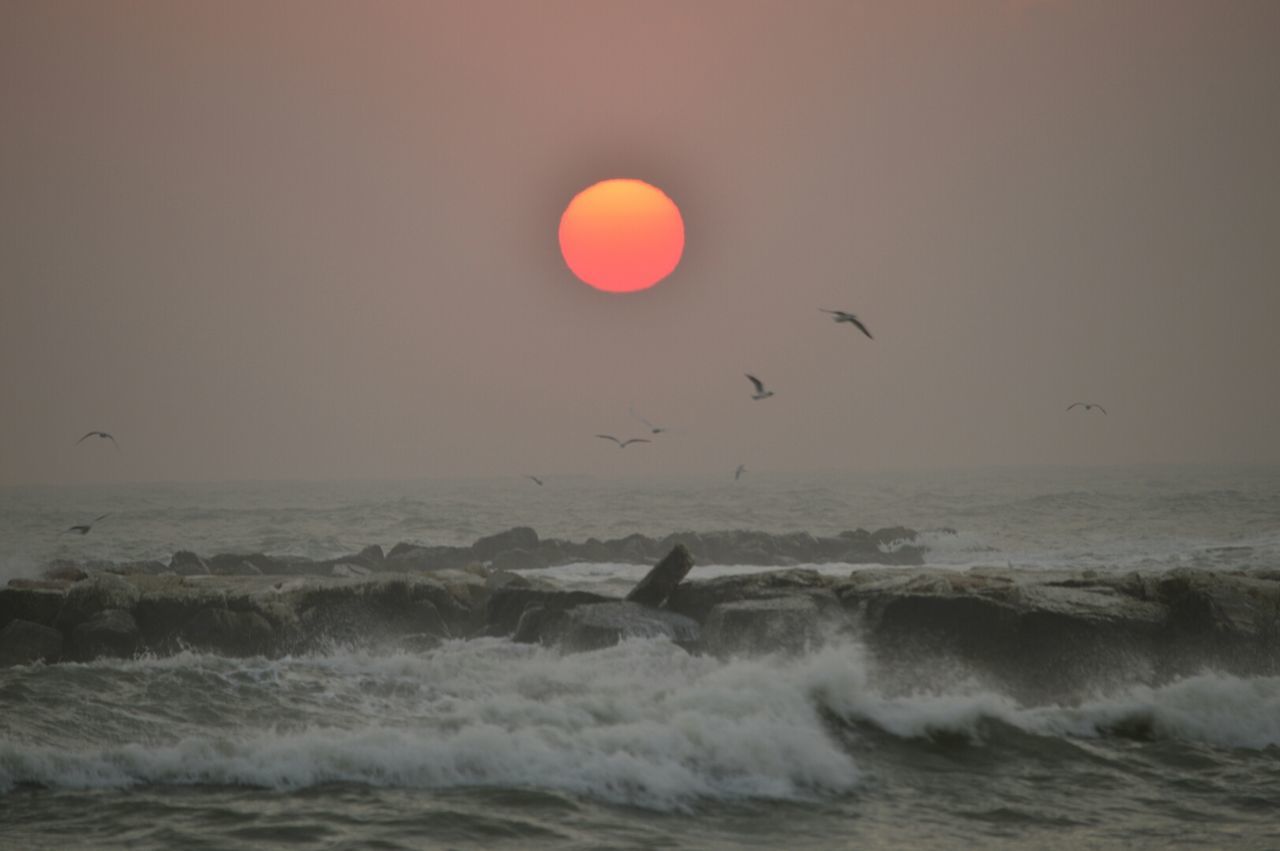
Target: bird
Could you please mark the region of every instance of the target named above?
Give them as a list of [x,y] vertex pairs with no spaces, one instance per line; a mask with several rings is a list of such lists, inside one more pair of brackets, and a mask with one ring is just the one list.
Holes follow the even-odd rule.
[[98,437],[102,439],[109,439],[116,447],[118,450],[118,444],[115,439],[111,434],[104,431],[90,431],[80,438],[76,443],[77,445],[90,437]]
[[656,435],[668,431],[668,428],[655,425],[637,412],[636,412],[634,408],[629,409],[631,415],[648,427],[651,433]]
[[609,440],[615,442],[620,448],[624,449],[629,445],[633,443],[651,443],[651,440],[642,438],[630,438],[624,441],[614,436],[605,434],[597,434],[596,437]]
[[527,474],[524,477],[529,479],[535,483],[539,486],[543,486],[544,484],[542,480],[536,476]]
[[742,473],[746,471],[745,465],[739,464],[736,469],[734,475],[735,481],[739,480]]
[[82,535],[86,535],[96,523],[108,516],[108,514],[104,514],[95,518],[94,520],[87,524],[74,525],[65,530],[68,532],[77,532]]
[[1107,412],[1101,405],[1094,403],[1074,402],[1066,409],[1069,411],[1078,406],[1083,406],[1087,412],[1088,411],[1096,408],[1106,416]]
[[820,311],[833,315],[833,320],[837,323],[849,323],[855,326],[870,339],[874,339],[872,335],[863,323],[859,319],[856,315],[845,311],[824,309],[819,308]]
[[746,374],[746,378],[748,378],[755,387],[755,392],[751,398],[757,400],[768,398],[774,395],[773,391],[765,389],[763,383],[757,378],[750,374]]

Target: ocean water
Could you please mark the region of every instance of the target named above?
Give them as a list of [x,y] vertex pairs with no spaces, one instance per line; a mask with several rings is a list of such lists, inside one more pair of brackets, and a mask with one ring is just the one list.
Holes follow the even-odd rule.
[[[576,655],[484,638],[415,653],[342,649],[306,657],[234,659],[202,655],[0,669],[0,848],[854,847],[1280,847],[1280,677],[1239,678],[1208,669],[1172,683],[1123,683],[1070,705],[1025,705],[956,670],[928,689],[902,694],[856,642],[847,640],[801,656],[713,659],[649,640]],[[177,548],[330,556],[400,540],[458,545],[518,524],[570,539],[736,528],[828,534],[851,528],[902,524],[925,530],[929,563],[959,569],[980,565],[1129,571],[1191,566],[1225,570],[1280,567],[1280,469],[1130,468],[811,476],[749,474],[742,479],[568,479],[443,482],[148,485],[0,489],[0,578],[35,574],[49,559],[165,559]],[[622,594],[643,567],[580,563],[539,572],[562,584]],[[87,537],[61,531],[110,511]],[[694,577],[754,569],[723,565],[695,567]]]

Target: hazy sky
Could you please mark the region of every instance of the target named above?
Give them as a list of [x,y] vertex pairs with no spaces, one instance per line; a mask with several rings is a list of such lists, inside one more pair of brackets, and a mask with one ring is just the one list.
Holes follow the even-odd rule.
[[[440,476],[757,470],[1280,460],[1280,2],[714,2],[61,2],[0,2],[0,482]],[[591,182],[621,175],[660,185],[683,210],[688,249],[673,277],[641,295],[602,295],[572,278],[558,253],[557,218],[572,196]],[[592,434],[640,435],[629,405],[674,430],[653,445],[618,450]],[[854,310],[872,327],[874,343],[817,312],[818,306]],[[753,403],[744,371],[761,375],[778,395]],[[114,432],[121,448],[75,439],[99,427]],[[1063,410],[1076,399],[1102,402],[1110,416]]]

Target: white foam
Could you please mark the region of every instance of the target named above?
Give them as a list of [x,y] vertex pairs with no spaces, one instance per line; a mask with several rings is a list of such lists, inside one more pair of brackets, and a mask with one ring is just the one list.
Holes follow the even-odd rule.
[[889,698],[866,689],[832,697],[831,709],[848,720],[869,722],[894,735],[906,738],[929,738],[941,733],[962,735],[980,741],[983,720],[998,720],[1033,734],[1091,738],[1107,736],[1122,728],[1140,726],[1153,737],[1201,743],[1219,747],[1259,749],[1280,745],[1280,677],[1241,678],[1223,674],[1206,673],[1158,687],[1134,686],[1117,694],[1070,707],[1057,705],[1027,708],[1004,696],[975,688],[940,694],[926,694]]
[[[72,749],[21,744],[16,737],[0,743],[0,790],[24,781],[69,788],[142,784],[240,784],[292,789],[333,781],[430,788],[462,786],[540,787],[660,809],[683,808],[700,798],[803,798],[851,789],[860,776],[851,756],[830,737],[812,697],[814,683],[862,676],[849,656],[840,667],[823,655],[790,663],[769,659],[725,663],[691,656],[663,641],[636,641],[593,653],[569,655],[492,640],[452,643],[434,654],[378,657],[355,654],[308,660],[255,660],[235,672],[233,687],[251,696],[260,688],[264,700],[282,691],[302,727],[284,731],[187,728],[174,740],[155,745],[138,741]],[[189,657],[189,667],[235,664],[210,657]]]

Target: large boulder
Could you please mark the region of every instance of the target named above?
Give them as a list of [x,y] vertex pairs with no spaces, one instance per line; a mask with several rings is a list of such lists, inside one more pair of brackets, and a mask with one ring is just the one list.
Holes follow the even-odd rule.
[[66,594],[65,601],[57,616],[55,625],[64,630],[72,629],[97,614],[105,610],[131,611],[141,597],[137,587],[127,579],[108,573],[97,573],[73,585]]
[[513,634],[526,610],[532,607],[540,607],[551,612],[562,612],[583,604],[609,602],[610,598],[589,592],[552,590],[517,585],[513,583],[497,589],[490,594],[485,607],[483,634],[493,636],[508,636]]
[[720,603],[712,608],[703,627],[704,648],[715,655],[783,653],[799,654],[820,645],[828,632],[845,624],[832,618],[830,609],[825,613],[812,595],[790,595]]
[[20,619],[13,619],[0,632],[0,667],[57,661],[62,654],[63,638],[59,631],[48,626]]
[[199,650],[213,651],[232,656],[268,655],[274,650],[276,634],[272,625],[261,613],[254,611],[233,611],[228,609],[207,607],[201,609],[180,628],[178,635],[183,644]]
[[10,580],[9,587],[0,588],[0,628],[16,618],[48,626],[52,626],[66,599],[66,591],[65,580],[45,580],[41,582],[58,582],[58,587],[44,587],[40,586],[24,587],[15,580]]
[[516,527],[506,531],[478,539],[471,547],[471,558],[482,561],[488,561],[500,553],[515,550],[533,551],[537,549],[539,541],[536,531],[529,527]]
[[137,625],[131,613],[123,609],[114,608],[100,611],[73,629],[70,642],[72,657],[80,661],[89,661],[102,657],[129,658],[137,654],[142,648],[142,640]]
[[726,576],[711,579],[683,582],[675,588],[666,601],[666,608],[693,618],[700,622],[705,622],[713,608],[721,603],[809,594],[818,595],[819,605],[837,607],[839,602],[831,590],[833,582],[812,569],[792,569]]
[[544,644],[553,641],[568,651],[585,651],[611,646],[623,640],[635,638],[665,638],[688,649],[698,643],[700,636],[700,626],[690,618],[671,612],[624,601],[583,604],[565,611],[562,617],[544,622],[552,629],[544,629],[540,639]]
[[169,564],[170,571],[181,576],[210,575],[210,569],[204,559],[194,552],[186,550],[174,552]]
[[685,577],[693,566],[693,560],[685,546],[677,543],[672,549],[626,596],[627,601],[646,606],[656,607],[662,605]]

